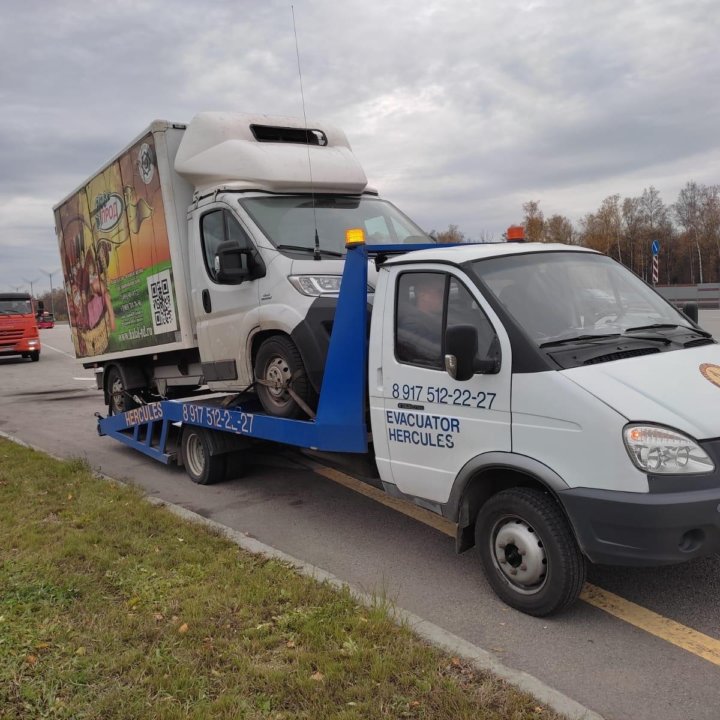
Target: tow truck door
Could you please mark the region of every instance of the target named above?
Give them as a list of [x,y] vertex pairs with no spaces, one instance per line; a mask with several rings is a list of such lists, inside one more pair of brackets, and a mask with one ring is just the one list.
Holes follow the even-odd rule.
[[[371,391],[376,397],[374,423],[376,448],[389,457],[389,474],[402,493],[441,503],[447,501],[453,482],[461,468],[474,456],[493,451],[511,451],[511,352],[509,339],[501,323],[469,279],[458,269],[441,266],[412,265],[391,267],[384,308],[382,338],[382,366],[371,370],[370,377],[378,379]],[[498,372],[475,375],[465,382],[454,380],[445,369],[443,340],[446,327],[460,324],[471,325],[478,330],[478,359],[500,358]],[[418,318],[418,289],[429,273],[444,288],[439,321]],[[378,437],[380,427],[384,428],[384,437]],[[379,405],[383,407],[382,418],[378,417]],[[423,335],[414,339],[413,333]]]

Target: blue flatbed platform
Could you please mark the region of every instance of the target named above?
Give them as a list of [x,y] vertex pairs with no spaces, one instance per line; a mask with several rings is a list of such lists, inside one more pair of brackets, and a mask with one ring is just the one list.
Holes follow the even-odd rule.
[[98,418],[99,435],[111,437],[165,464],[172,462],[177,454],[170,449],[169,441],[172,426],[191,425],[243,437],[272,441],[320,451],[362,453],[368,450],[368,431],[365,418],[366,399],[368,334],[367,289],[368,260],[370,256],[397,254],[430,247],[426,245],[399,245],[369,246],[359,244],[348,248],[316,416],[312,419],[304,420],[278,418],[256,411],[257,405],[225,407],[217,401],[197,399],[162,400],[145,404],[120,414]]

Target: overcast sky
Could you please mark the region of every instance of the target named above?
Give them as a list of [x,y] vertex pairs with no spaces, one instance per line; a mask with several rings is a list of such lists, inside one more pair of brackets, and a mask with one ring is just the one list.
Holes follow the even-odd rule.
[[[424,1],[420,0],[294,0],[307,118],[325,120],[343,127],[371,183],[428,231],[457,224],[467,236],[496,235],[522,218],[522,202],[538,199],[547,217],[558,211],[576,221],[610,194],[637,195],[653,184],[669,204],[688,180],[720,184],[720,4],[715,0],[527,0]],[[221,110],[302,116],[291,5],[288,1],[82,0],[3,0],[0,29],[0,291],[37,279],[35,291],[50,287],[42,272],[60,267],[51,208],[157,118],[186,122],[198,111]]]

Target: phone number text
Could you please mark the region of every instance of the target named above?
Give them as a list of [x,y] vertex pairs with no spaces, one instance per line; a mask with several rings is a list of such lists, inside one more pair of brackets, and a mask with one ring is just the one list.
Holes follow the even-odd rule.
[[189,404],[184,404],[182,410],[183,422],[207,426],[239,434],[251,434],[255,415],[221,408]]
[[392,398],[398,399],[458,406],[473,407],[491,410],[496,397],[496,393],[480,391],[476,392],[466,389],[455,388],[451,389],[440,386],[429,386],[393,383],[391,390]]

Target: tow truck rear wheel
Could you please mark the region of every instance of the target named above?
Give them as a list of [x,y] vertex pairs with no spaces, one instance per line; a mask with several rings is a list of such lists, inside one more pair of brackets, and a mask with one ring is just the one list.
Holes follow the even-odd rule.
[[499,492],[488,500],[481,508],[476,521],[476,540],[486,576],[495,593],[508,605],[527,614],[540,617],[555,613],[572,604],[579,595],[585,580],[586,564],[569,524],[557,502],[547,494],[533,488],[517,487]]
[[297,419],[307,417],[307,413],[291,394],[289,388],[307,406],[311,408],[315,400],[315,394],[307,376],[301,356],[295,344],[287,337],[280,335],[275,335],[264,340],[258,350],[255,362],[256,390],[263,407],[268,414],[278,417]]
[[188,475],[193,482],[202,485],[210,485],[225,479],[226,463],[226,454],[213,454],[213,448],[209,432],[202,428],[186,425],[183,430],[181,448],[183,463]]

